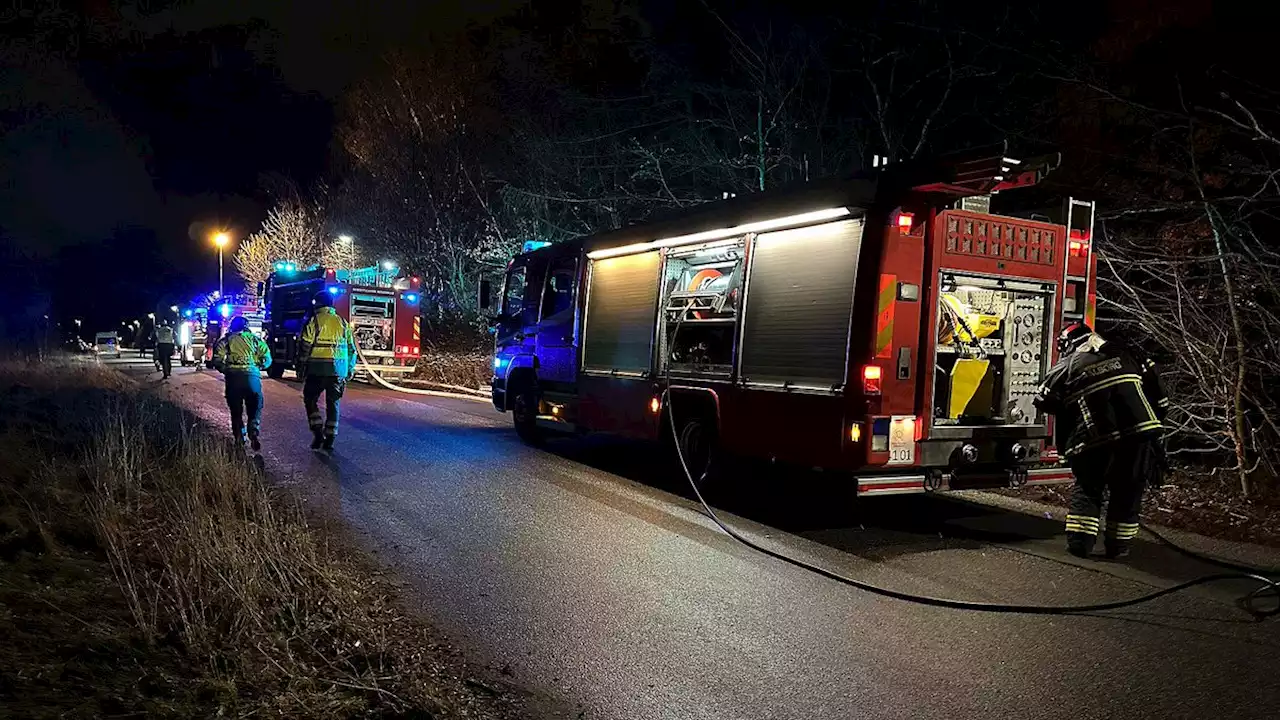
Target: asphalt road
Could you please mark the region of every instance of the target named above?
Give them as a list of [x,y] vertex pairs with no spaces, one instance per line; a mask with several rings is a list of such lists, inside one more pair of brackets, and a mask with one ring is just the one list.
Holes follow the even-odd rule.
[[[337,447],[330,459],[311,452],[298,383],[267,381],[263,455],[267,470],[340,513],[378,555],[401,572],[414,602],[474,662],[526,696],[530,715],[625,719],[666,718],[1273,718],[1280,695],[1280,619],[1258,624],[1230,605],[1232,589],[1193,593],[1108,615],[1057,617],[997,615],[930,608],[869,595],[754,552],[724,535],[683,496],[653,450],[597,441],[557,441],[543,451],[521,445],[506,417],[484,403],[412,397],[356,387],[347,396]],[[778,475],[754,479],[748,499],[731,502],[733,524],[771,546],[871,582],[902,590],[976,600],[1060,603],[1133,596],[1205,569],[1144,544],[1130,565],[1074,560],[1061,551],[1056,522],[967,502],[921,497],[869,501],[856,516],[832,511],[812,477]],[[219,376],[182,368],[165,384],[174,397],[217,422],[226,423]]]

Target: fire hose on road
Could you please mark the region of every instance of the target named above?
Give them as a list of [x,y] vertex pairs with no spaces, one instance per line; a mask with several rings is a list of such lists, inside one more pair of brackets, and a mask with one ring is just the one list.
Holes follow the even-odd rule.
[[[1240,599],[1241,607],[1259,621],[1280,614],[1280,581],[1264,576],[1272,571],[1245,567],[1212,559],[1182,548],[1153,532],[1158,539],[1184,553],[1208,562],[1231,568],[1231,572],[1209,574],[1129,599],[1080,605],[1038,605],[968,601],[915,594],[883,587],[849,577],[829,569],[766,547],[748,538],[721,519],[705,499],[677,439],[673,444],[680,465],[697,501],[706,515],[724,532],[733,539],[763,554],[851,587],[878,595],[917,604],[961,610],[1015,614],[1056,615],[1080,614],[1121,609],[1142,604],[1199,586],[1231,581],[1249,581],[1259,584],[1256,589]],[[667,363],[662,401],[671,429],[673,440],[680,437],[671,403],[670,382],[670,363]],[[1275,608],[1259,608],[1258,602],[1265,596],[1273,596],[1277,604]],[[682,312],[672,333],[672,346],[687,313]]]
[[375,382],[389,390],[408,394],[469,400],[485,402],[489,402],[489,396],[481,391],[454,385],[438,384],[442,387],[449,388],[451,390],[433,390],[422,388],[410,388],[396,385],[388,381],[375,371],[357,346],[357,354],[360,365],[364,370]]

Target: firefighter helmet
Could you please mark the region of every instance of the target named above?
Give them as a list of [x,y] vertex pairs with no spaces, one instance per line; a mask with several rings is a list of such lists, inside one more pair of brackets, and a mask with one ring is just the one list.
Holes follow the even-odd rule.
[[1076,349],[1093,335],[1093,331],[1091,327],[1086,324],[1081,322],[1068,324],[1060,333],[1057,340],[1057,348],[1060,355],[1070,352]]
[[327,291],[321,291],[314,296],[313,303],[316,307],[332,307],[333,303],[331,294]]
[[233,333],[242,332],[248,329],[248,320],[242,316],[238,316],[231,320],[229,327],[229,331]]

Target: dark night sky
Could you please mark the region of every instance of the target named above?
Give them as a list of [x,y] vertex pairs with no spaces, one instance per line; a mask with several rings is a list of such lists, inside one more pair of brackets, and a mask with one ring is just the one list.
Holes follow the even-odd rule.
[[[512,0],[435,0],[419,2],[370,2],[358,0],[133,0],[72,0],[27,4],[40,10],[0,12],[0,241],[59,269],[51,285],[61,315],[84,314],[109,325],[216,287],[216,254],[207,237],[219,225],[242,237],[256,229],[265,212],[264,177],[289,176],[304,186],[323,176],[329,165],[334,102],[351,82],[368,72],[388,48],[420,41],[423,37],[518,13],[526,4]],[[710,23],[700,3],[645,2],[645,19],[659,41],[701,47],[695,15]],[[735,21],[765,19],[786,26],[789,17],[828,17],[818,0],[797,0],[784,4],[753,0],[722,4]],[[1147,0],[1114,0],[1107,4],[1147,9]],[[870,12],[881,3],[869,0],[842,13]],[[602,2],[596,12],[611,12],[612,3]],[[1204,5],[1193,0],[1183,0],[1173,5]],[[539,4],[545,15],[558,5]]]
[[278,173],[305,184],[322,175],[328,162],[333,100],[388,47],[409,40],[426,29],[443,29],[499,15],[513,4],[501,0],[418,3],[369,3],[341,0],[310,0],[296,3],[196,0],[178,3],[85,1],[23,13],[0,11],[0,129],[0,230],[7,242],[51,266],[52,258],[62,259],[53,292],[68,306],[58,310],[84,314],[141,315],[151,302],[162,305],[216,286],[216,254],[206,240],[211,227],[223,226],[242,236],[255,229],[265,210],[263,177]]

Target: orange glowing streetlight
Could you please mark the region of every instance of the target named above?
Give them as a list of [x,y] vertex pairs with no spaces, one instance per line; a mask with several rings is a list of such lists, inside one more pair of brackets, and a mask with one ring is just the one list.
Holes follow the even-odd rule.
[[219,231],[212,238],[213,242],[218,249],[219,271],[219,298],[223,293],[223,250],[230,240],[230,234],[224,231]]

